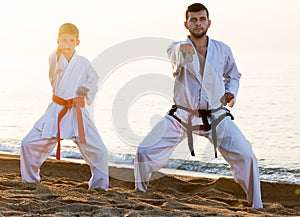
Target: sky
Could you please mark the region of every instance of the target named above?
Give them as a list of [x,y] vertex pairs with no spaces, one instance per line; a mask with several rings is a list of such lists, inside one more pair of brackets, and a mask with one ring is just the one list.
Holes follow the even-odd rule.
[[[149,1],[141,0],[41,0],[9,0],[2,3],[0,9],[0,60],[0,96],[3,102],[13,101],[15,105],[0,104],[2,111],[11,110],[24,114],[21,108],[27,99],[19,100],[24,95],[32,98],[39,97],[38,105],[33,105],[27,102],[30,111],[38,116],[44,111],[45,106],[42,102],[48,102],[51,96],[51,88],[48,78],[48,55],[56,49],[57,31],[64,22],[73,22],[79,29],[81,42],[77,49],[78,53],[92,60],[106,50],[120,43],[137,38],[150,37],[157,37],[175,40],[185,40],[188,33],[184,26],[186,7],[196,1],[186,0],[153,0]],[[300,42],[300,18],[299,14],[300,0],[204,0],[200,2],[207,6],[212,23],[208,33],[210,37],[224,42],[231,47],[239,68],[243,75],[241,84],[244,85],[238,94],[243,100],[257,103],[257,95],[264,104],[266,99],[276,99],[270,103],[276,105],[277,98],[283,102],[280,109],[290,109],[286,104],[298,105],[289,102],[299,96]],[[138,65],[144,70],[148,66],[141,62],[134,65],[125,66],[120,72],[127,73]],[[28,128],[32,126],[32,116],[19,116],[12,112],[15,117],[23,117],[24,126],[28,123]],[[276,85],[280,96],[274,96],[274,88],[273,81],[279,83],[283,80],[283,85]],[[255,90],[251,81],[258,82],[257,86],[262,87],[260,94]],[[166,69],[153,60],[155,70]],[[269,120],[269,116],[262,112],[261,121]],[[249,118],[249,123],[245,122],[245,127],[250,126],[253,120]],[[170,67],[168,63],[167,73],[171,74]],[[300,122],[293,117],[295,124]],[[282,119],[278,119],[280,127]],[[118,92],[117,87],[112,91]],[[290,110],[283,113],[289,114]],[[274,72],[274,68],[280,74]]]
[[[175,40],[185,39],[187,32],[183,25],[185,9],[195,1],[173,0],[154,0],[150,1],[138,0],[89,0],[85,1],[77,0],[53,0],[49,1],[27,0],[11,0],[4,3],[0,9],[0,22],[1,30],[0,51],[1,63],[0,70],[1,76],[16,73],[17,77],[25,78],[31,75],[22,73],[27,72],[38,74],[42,71],[48,71],[48,56],[56,47],[57,32],[60,25],[66,22],[71,22],[79,27],[81,43],[76,50],[91,60],[106,49],[124,41],[142,37],[160,37]],[[276,52],[280,55],[287,53],[300,54],[300,18],[298,10],[300,5],[299,0],[204,0],[200,2],[205,4],[209,10],[212,23],[208,33],[210,37],[223,41],[229,44],[238,58],[240,54],[247,52],[258,52],[265,50]],[[6,85],[13,81],[8,81]]]

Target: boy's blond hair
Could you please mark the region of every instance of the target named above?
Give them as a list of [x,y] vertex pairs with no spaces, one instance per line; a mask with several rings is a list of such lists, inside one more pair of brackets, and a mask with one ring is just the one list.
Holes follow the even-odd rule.
[[70,23],[65,23],[59,28],[58,37],[59,37],[63,34],[68,34],[75,35],[78,40],[79,36],[79,31],[78,29],[74,24]]

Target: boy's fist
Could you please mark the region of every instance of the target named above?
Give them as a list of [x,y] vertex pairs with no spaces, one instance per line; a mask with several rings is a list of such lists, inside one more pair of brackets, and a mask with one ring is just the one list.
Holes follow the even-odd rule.
[[83,97],[87,96],[87,94],[89,90],[89,89],[83,86],[81,86],[77,89],[76,93],[78,96]]
[[63,51],[69,48],[67,44],[63,43],[59,43],[61,44],[58,44],[56,52],[58,56],[62,54]]

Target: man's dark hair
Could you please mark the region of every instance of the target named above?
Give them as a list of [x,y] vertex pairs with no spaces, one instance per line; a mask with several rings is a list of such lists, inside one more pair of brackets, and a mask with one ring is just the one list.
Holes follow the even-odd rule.
[[208,10],[203,4],[199,3],[195,3],[191,5],[187,8],[185,16],[186,16],[186,20],[188,20],[188,13],[191,12],[198,12],[204,10],[205,10],[207,14],[207,18],[209,18],[209,14]]

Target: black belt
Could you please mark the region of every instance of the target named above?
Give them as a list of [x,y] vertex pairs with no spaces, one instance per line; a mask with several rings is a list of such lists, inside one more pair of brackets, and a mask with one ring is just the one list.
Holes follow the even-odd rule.
[[[180,123],[187,129],[188,145],[192,156],[195,156],[193,144],[193,139],[192,132],[195,131],[200,130],[207,131],[212,130],[212,137],[214,146],[215,154],[215,158],[217,158],[217,137],[216,128],[219,123],[227,116],[230,116],[233,121],[234,117],[233,117],[228,109],[222,106],[216,109],[212,110],[204,110],[200,109],[198,110],[194,110],[178,105],[173,105],[168,114],[174,118]],[[174,114],[178,108],[182,109],[190,113],[189,117],[188,118],[188,123],[183,122],[181,119]],[[211,117],[211,113],[217,112],[218,111],[222,109],[227,111],[227,112],[216,119],[212,119],[212,124],[210,125],[208,121],[208,117]],[[202,118],[203,125],[192,125],[192,121],[191,121],[193,116],[197,116]]]

